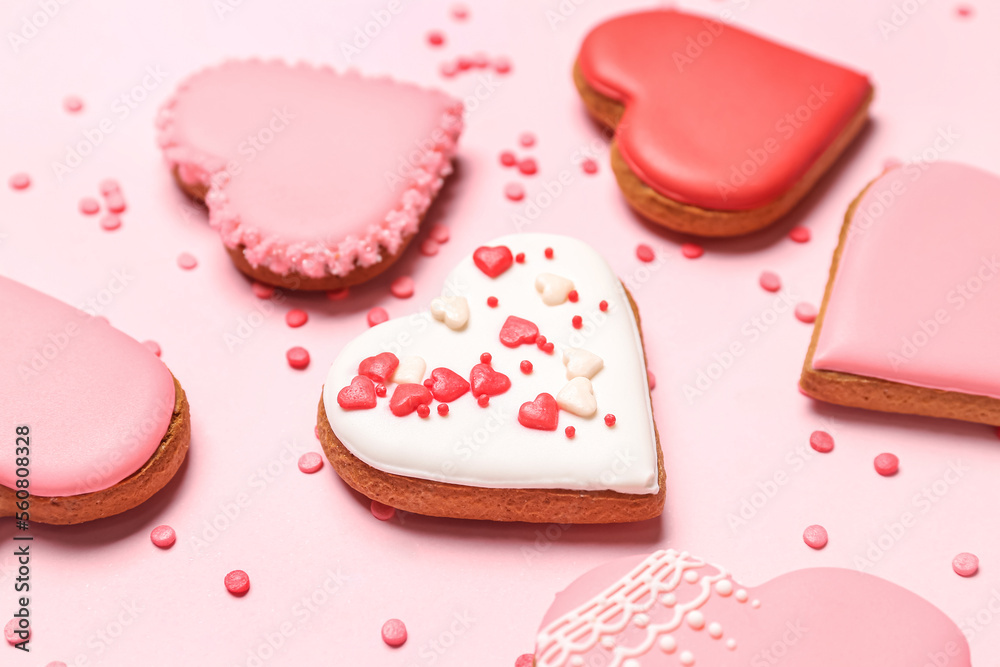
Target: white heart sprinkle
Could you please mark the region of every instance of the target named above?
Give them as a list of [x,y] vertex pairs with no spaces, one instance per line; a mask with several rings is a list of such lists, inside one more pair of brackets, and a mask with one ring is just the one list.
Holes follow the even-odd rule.
[[431,312],[435,319],[442,321],[452,330],[460,330],[467,324],[470,312],[468,302],[465,297],[457,296],[443,296],[432,299],[430,306]]
[[604,364],[603,359],[588,351],[580,348],[567,348],[563,353],[563,361],[567,369],[567,378],[572,379],[578,377],[583,377],[591,379],[603,368]]
[[426,368],[426,363],[423,358],[416,356],[411,356],[401,359],[392,377],[392,382],[399,384],[419,384],[423,381]]
[[559,408],[581,417],[588,418],[597,413],[597,404],[591,381],[587,378],[582,376],[571,379],[559,392],[556,399]]
[[551,306],[560,305],[566,301],[570,292],[574,290],[574,283],[569,279],[549,273],[542,273],[537,276],[535,282],[535,288],[541,294],[543,302],[547,305]]

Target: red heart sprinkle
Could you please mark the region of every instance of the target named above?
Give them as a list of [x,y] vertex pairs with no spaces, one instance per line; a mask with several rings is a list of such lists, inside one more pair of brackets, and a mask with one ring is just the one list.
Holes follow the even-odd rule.
[[489,396],[493,396],[501,394],[507,391],[511,385],[510,379],[504,374],[494,370],[490,365],[481,363],[474,366],[470,374],[470,379],[473,396],[478,397],[484,395]]
[[359,364],[358,373],[369,378],[375,382],[382,383],[386,382],[392,375],[399,364],[399,361],[395,354],[388,352],[384,352],[377,355],[365,359]]
[[470,384],[464,378],[447,368],[435,368],[430,375],[430,384],[428,388],[436,401],[443,403],[448,403],[457,399],[470,390]]
[[370,409],[376,407],[376,397],[375,386],[370,378],[358,375],[352,380],[350,385],[341,389],[337,396],[337,400],[340,407],[346,410],[365,409]]
[[473,256],[473,260],[476,266],[488,276],[495,279],[511,267],[514,258],[509,248],[505,246],[490,247],[486,246],[481,246],[474,251]]
[[514,316],[509,316],[505,322],[499,335],[500,342],[507,347],[511,348],[515,348],[522,344],[531,344],[535,342],[539,333],[539,329],[533,322]]
[[430,404],[433,398],[429,390],[421,384],[406,383],[397,385],[390,400],[390,409],[393,414],[401,417],[412,413],[421,405],[425,405]]
[[555,399],[549,393],[541,393],[532,401],[522,404],[519,410],[518,417],[519,423],[528,428],[543,430],[556,430],[558,426],[558,406]]

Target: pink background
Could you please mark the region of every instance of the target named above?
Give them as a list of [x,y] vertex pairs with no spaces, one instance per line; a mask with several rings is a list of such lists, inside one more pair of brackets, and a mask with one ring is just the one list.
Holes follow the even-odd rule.
[[[793,300],[819,303],[844,209],[887,158],[919,155],[948,127],[960,137],[943,156],[1000,172],[1000,137],[997,133],[1000,8],[981,1],[970,19],[957,17],[954,2],[926,3],[885,39],[878,26],[894,12],[890,0],[811,3],[789,0],[683,3],[713,16],[729,8],[737,24],[871,73],[877,89],[870,128],[805,203],[779,225],[745,240],[705,242],[706,256],[693,262],[679,255],[680,238],[646,225],[627,209],[614,183],[601,134],[585,115],[568,73],[584,32],[619,8],[600,3],[513,2],[472,5],[465,23],[450,18],[447,3],[401,3],[402,9],[353,62],[364,71],[439,86],[460,97],[474,96],[482,70],[446,79],[437,72],[442,61],[478,51],[511,57],[514,70],[470,112],[454,175],[430,217],[451,227],[451,239],[433,259],[412,250],[390,272],[335,303],[320,295],[261,302],[232,266],[204,213],[184,200],[165,171],[153,137],[156,108],[188,72],[231,56],[265,55],[346,65],[341,48],[384,2],[365,7],[245,0],[220,19],[211,1],[68,3],[16,53],[6,42],[1,49],[0,176],[27,171],[34,183],[25,193],[0,186],[0,272],[76,305],[98,297],[119,270],[132,278],[100,313],[138,340],[154,339],[189,395],[194,429],[188,461],[176,479],[152,501],[120,517],[76,527],[34,527],[34,637],[30,656],[0,645],[4,664],[248,664],[282,630],[288,635],[262,664],[423,665],[509,665],[532,648],[534,632],[554,594],[585,570],[617,556],[669,546],[699,554],[753,585],[795,568],[857,565],[879,538],[890,547],[867,570],[918,592],[956,620],[996,618],[987,605],[1000,594],[996,513],[1000,503],[1000,441],[986,426],[869,413],[817,404],[799,394],[795,385],[812,329],[787,312],[754,340],[744,332],[776,299],[756,284],[761,270],[776,270]],[[312,433],[322,379],[342,343],[365,329],[365,312],[376,304],[398,317],[424,308],[453,264],[483,240],[515,231],[512,219],[566,169],[573,179],[529,229],[567,233],[591,241],[632,286],[643,316],[649,363],[659,382],[653,396],[668,477],[666,512],[659,521],[609,527],[500,525],[407,516],[385,524],[327,467],[308,477],[294,466],[298,453],[320,449]],[[129,206],[120,231],[107,233],[76,207],[106,176],[119,179]],[[50,166],[106,117],[115,131],[61,183]],[[735,341],[747,350],[693,403],[681,391]],[[140,83],[147,67],[161,67],[167,77],[123,119],[114,100]],[[1000,651],[1000,622],[969,630],[976,664],[993,664]],[[525,178],[497,163],[503,148],[539,159],[539,174]],[[398,651],[383,645],[378,630],[390,616],[405,620],[411,639]],[[7,3],[0,20],[5,37],[39,8],[35,0]],[[950,559],[961,550],[977,553],[983,562],[979,576],[966,580],[952,573]],[[12,557],[0,556],[0,617],[13,608]],[[241,600],[226,593],[221,578],[235,567],[248,571],[253,589]],[[901,472],[890,480],[874,474],[872,458],[884,450],[901,456]],[[819,553],[803,545],[801,531],[814,522],[827,526],[831,544]],[[180,537],[169,552],[151,546],[148,532],[159,523],[172,524]],[[404,302],[388,295],[389,281],[406,273],[418,280],[416,296]],[[834,434],[838,447],[828,456],[808,450],[808,434],[819,427]],[[287,367],[285,351],[296,344],[308,348],[313,362],[304,373]],[[231,352],[224,340],[248,318],[261,323]],[[307,309],[311,321],[302,329],[287,328],[283,315],[291,306]],[[503,185],[523,181],[529,197],[518,205],[503,198]],[[753,499],[762,507],[734,530],[727,518]],[[638,242],[651,243],[662,261],[642,266],[634,255]],[[814,240],[801,246],[785,236],[794,224],[809,226]],[[73,116],[60,106],[65,95],[81,94],[87,108]],[[598,158],[600,173],[586,177],[577,164],[586,151]],[[886,531],[908,511],[916,520],[897,540]],[[188,273],[175,264],[180,252],[194,253],[200,265]],[[431,28],[445,31],[446,46],[431,49],[424,36]],[[528,152],[516,146],[520,132],[534,131],[539,144]],[[784,481],[766,502],[754,494],[776,477]],[[953,461],[967,468],[953,485],[944,480]],[[943,495],[924,505],[918,494],[935,486]],[[0,521],[0,543],[9,545],[13,524]],[[314,594],[323,604],[303,605]]]

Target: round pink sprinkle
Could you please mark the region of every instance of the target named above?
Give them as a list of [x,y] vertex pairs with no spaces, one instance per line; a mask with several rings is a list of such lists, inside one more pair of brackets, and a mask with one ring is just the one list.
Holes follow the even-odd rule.
[[304,311],[300,309],[292,309],[286,313],[286,324],[290,327],[297,328],[302,326],[308,322],[308,314]]
[[264,284],[257,282],[253,282],[251,288],[253,293],[257,298],[264,299],[270,299],[274,294],[275,290],[274,286]]
[[469,14],[469,9],[464,5],[460,4],[456,4],[451,7],[450,12],[453,18],[457,20],[464,20],[468,18]]
[[349,295],[349,288],[343,287],[327,291],[326,294],[327,298],[332,301],[340,301],[346,299]]
[[796,318],[804,323],[810,324],[815,322],[818,312],[815,306],[805,302],[801,302],[796,305],[794,312]]
[[407,632],[404,623],[398,619],[390,619],[383,624],[381,632],[383,641],[388,645],[394,647],[398,647],[404,644],[407,639]]
[[500,74],[505,74],[510,72],[512,68],[510,61],[506,58],[501,56],[493,59],[493,67],[496,72]]
[[429,237],[441,244],[447,243],[450,238],[450,231],[448,227],[441,223],[436,223],[430,228]]
[[521,201],[524,197],[525,191],[522,185],[518,183],[508,183],[504,188],[504,193],[507,198],[512,201]]
[[195,268],[198,264],[197,259],[189,253],[183,252],[177,257],[177,263],[179,267],[185,270],[190,270]]
[[890,476],[894,475],[898,472],[899,464],[899,460],[897,456],[890,453],[881,453],[875,458],[874,463],[875,468],[878,473],[883,476]]
[[162,549],[167,549],[173,546],[176,541],[176,534],[174,529],[168,525],[161,525],[154,528],[150,534],[150,539],[154,545]]
[[80,212],[86,215],[95,215],[100,209],[100,205],[98,201],[91,197],[84,197],[79,202],[78,206]]
[[293,369],[300,370],[307,368],[310,362],[310,356],[307,350],[300,346],[296,346],[289,349],[286,353],[286,358],[288,363]]
[[772,292],[777,292],[781,287],[781,281],[779,276],[773,272],[769,271],[765,271],[761,273],[759,280],[760,286],[767,291]]
[[389,318],[388,312],[382,307],[374,307],[367,313],[367,322],[370,328],[387,321]]
[[430,45],[435,46],[440,46],[444,44],[445,40],[444,34],[439,31],[435,30],[427,33],[427,40]]
[[108,210],[114,213],[123,213],[126,209],[126,204],[124,199],[118,191],[114,191],[105,196],[105,199]]
[[456,63],[448,61],[441,63],[439,70],[442,76],[449,78],[455,76],[458,72],[458,67]]
[[536,141],[535,135],[529,132],[523,132],[519,138],[519,142],[522,147],[531,147],[535,145]]
[[959,575],[963,577],[969,577],[973,576],[978,572],[979,566],[979,560],[977,556],[971,553],[964,552],[959,554],[953,559],[952,564],[954,571]]
[[968,5],[960,5],[955,10],[957,15],[962,18],[969,18],[973,15],[974,11],[972,7]]
[[515,166],[517,164],[517,160],[515,155],[512,151],[506,150],[500,153],[500,162],[502,166],[509,167]]
[[323,457],[318,452],[306,452],[298,459],[298,467],[301,472],[308,474],[312,474],[318,471],[323,467],[324,463]]
[[25,173],[16,173],[10,177],[9,182],[10,187],[15,190],[23,190],[28,188],[31,183],[30,177]]
[[526,158],[518,162],[518,170],[525,175],[532,175],[536,174],[538,170],[537,163],[534,158]]
[[229,592],[235,596],[240,596],[244,595],[248,592],[250,585],[250,581],[247,573],[241,570],[233,570],[226,575],[224,579],[225,586]]
[[533,667],[534,663],[534,654],[524,654],[519,656],[515,662],[514,667]]
[[804,530],[803,537],[805,543],[812,548],[817,550],[822,549],[828,544],[828,534],[825,528],[820,525],[811,525]]
[[440,246],[439,242],[438,242],[432,238],[427,238],[422,241],[419,250],[422,255],[427,256],[434,256],[439,252]]
[[120,228],[122,224],[121,217],[114,213],[108,213],[102,217],[99,223],[102,229],[109,231],[114,231]]
[[69,95],[64,98],[63,102],[63,106],[66,111],[72,113],[76,113],[82,110],[84,105],[83,101],[79,96],[73,95]]
[[809,441],[811,447],[816,451],[822,453],[830,453],[834,448],[834,439],[830,434],[824,431],[818,430],[811,433]]
[[114,193],[120,192],[120,185],[115,179],[107,178],[109,179],[104,179],[99,183],[98,188],[101,194],[106,197]]
[[375,500],[371,501],[370,511],[374,517],[381,521],[387,521],[394,517],[396,510],[392,507]]
[[639,260],[643,262],[652,262],[655,258],[655,254],[652,248],[646,244],[639,244],[636,249],[636,255]]
[[67,664],[63,662],[59,661],[53,661],[49,663],[44,667],[67,667]]
[[[12,646],[21,642],[22,640],[19,635],[15,634],[19,629],[19,619],[12,619],[4,626],[4,636],[7,642]],[[31,635],[30,625],[28,630],[29,640]]]
[[651,390],[655,389],[656,385],[656,378],[652,371],[647,370],[647,376],[649,389]]
[[703,247],[697,244],[691,243],[685,243],[681,245],[681,253],[685,258],[692,259],[696,259],[701,257],[704,253]]
[[593,174],[597,173],[598,169],[598,163],[594,160],[590,158],[585,158],[581,163],[581,167],[584,173],[589,174]]
[[156,356],[159,357],[161,356],[161,349],[160,345],[156,342],[152,340],[143,341],[143,345],[151,352]]
[[807,243],[811,238],[811,232],[807,227],[799,226],[795,226],[790,230],[788,235],[791,240],[797,243]]
[[401,276],[392,281],[390,288],[390,293],[394,296],[401,299],[406,299],[413,296],[415,289],[415,282],[410,276]]

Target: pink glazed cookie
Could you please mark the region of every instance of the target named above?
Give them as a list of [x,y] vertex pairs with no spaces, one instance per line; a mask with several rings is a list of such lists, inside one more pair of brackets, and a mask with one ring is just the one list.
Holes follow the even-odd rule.
[[75,524],[120,513],[144,502],[169,482],[185,459],[190,437],[190,418],[185,394],[164,364],[143,345],[98,319],[12,280],[0,276],[0,364],[5,380],[0,386],[0,429],[9,436],[0,440],[0,516],[19,516],[26,509],[31,521],[54,524]]
[[757,587],[743,587],[726,572],[686,553],[668,550],[642,556],[619,559],[588,572],[559,594],[543,619],[537,636],[534,667],[670,667],[786,664],[813,667],[872,667],[938,665],[971,667],[970,648],[960,629],[941,611],[917,595],[883,579],[852,570],[836,568],[811,568],[785,574]]
[[354,72],[339,73],[328,67],[251,60],[230,61],[189,76],[162,108],[158,118],[159,144],[177,183],[186,193],[208,205],[210,226],[218,230],[235,266],[256,281],[294,289],[332,290],[363,282],[384,271],[402,254],[447,175],[462,127],[462,104],[444,94],[383,78],[366,78]]
[[1000,178],[975,167],[954,163],[916,163],[890,169],[869,184],[848,208],[826,291],[799,383],[806,394],[828,402],[883,411],[945,417],[1000,426],[1000,366],[996,334],[1000,329],[1000,235],[995,202]]

